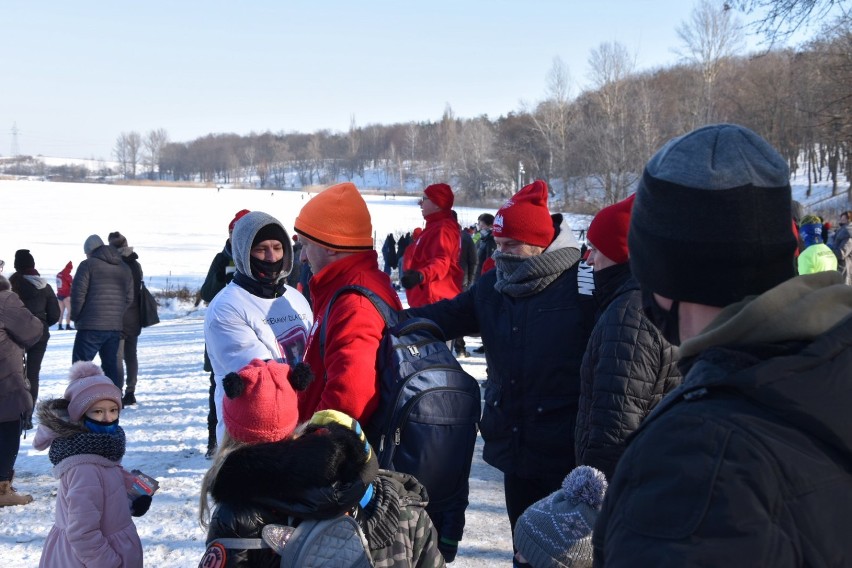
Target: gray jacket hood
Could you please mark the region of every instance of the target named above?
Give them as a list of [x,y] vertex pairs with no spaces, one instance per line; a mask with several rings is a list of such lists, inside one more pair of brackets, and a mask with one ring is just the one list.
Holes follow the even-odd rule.
[[250,269],[250,254],[253,240],[259,231],[266,225],[275,224],[281,228],[285,236],[285,242],[282,243],[285,251],[283,267],[278,279],[279,282],[285,279],[292,269],[294,261],[293,257],[292,242],[289,234],[281,223],[274,217],[264,212],[258,211],[253,211],[243,216],[235,225],[231,238],[232,252],[236,270],[246,276],[255,279]]

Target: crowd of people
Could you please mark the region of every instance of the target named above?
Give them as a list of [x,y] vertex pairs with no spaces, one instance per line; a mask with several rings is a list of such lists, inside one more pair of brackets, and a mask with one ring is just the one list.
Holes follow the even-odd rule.
[[[852,562],[852,547],[838,532],[852,516],[852,429],[844,417],[850,398],[847,373],[852,364],[852,211],[842,212],[837,229],[813,214],[803,215],[792,199],[787,162],[764,139],[740,125],[708,125],[667,142],[648,162],[634,194],[597,212],[580,244],[566,217],[548,209],[549,188],[540,179],[522,188],[495,211],[480,214],[474,235],[457,223],[452,187],[442,182],[425,187],[419,203],[425,225],[403,235],[387,235],[378,255],[369,208],[352,182],[333,185],[305,203],[296,217],[293,235],[269,212],[241,210],[234,215],[223,251],[215,256],[200,294],[206,307],[204,369],[210,373],[209,468],[200,488],[199,519],[209,532],[199,566],[278,566],[287,540],[272,542],[269,530],[342,515],[352,516],[374,566],[442,566],[454,560],[463,537],[467,494],[454,509],[428,511],[428,490],[409,474],[381,470],[366,434],[381,397],[379,358],[386,322],[366,295],[338,292],[352,284],[369,290],[406,318],[426,318],[436,323],[456,355],[465,358],[464,336],[480,336],[487,365],[480,425],[484,460],[501,472],[516,566],[846,565]],[[71,262],[57,277],[57,294],[38,273],[30,250],[16,251],[13,276],[0,284],[0,506],[25,505],[33,499],[10,486],[22,428],[31,428],[40,366],[53,324],[75,324],[73,363],[64,397],[37,402],[36,449],[47,449],[60,481],[54,526],[43,549],[42,566],[85,565],[108,557],[121,566],[142,566],[142,548],[131,518],[148,512],[151,496],[128,493],[134,476],[121,467],[125,436],[118,424],[121,408],[136,403],[141,265],[122,233],[112,232],[107,244],[92,234],[70,285]]]

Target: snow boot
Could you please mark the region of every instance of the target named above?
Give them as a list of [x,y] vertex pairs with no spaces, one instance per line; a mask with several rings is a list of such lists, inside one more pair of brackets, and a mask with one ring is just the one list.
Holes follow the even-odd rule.
[[11,484],[11,480],[7,481],[0,481],[0,507],[19,505],[25,505],[30,503],[34,500],[31,495],[18,493]]
[[60,323],[58,326],[58,330],[63,330],[63,325]]
[[122,407],[126,407],[130,405],[135,405],[136,403],[135,393],[127,393],[123,396],[122,401]]

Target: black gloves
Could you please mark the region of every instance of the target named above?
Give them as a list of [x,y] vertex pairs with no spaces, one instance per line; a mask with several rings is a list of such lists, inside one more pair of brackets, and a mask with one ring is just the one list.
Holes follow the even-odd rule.
[[425,276],[421,272],[414,270],[406,270],[400,278],[400,282],[403,287],[407,290],[412,288],[423,282]]
[[152,501],[152,497],[148,495],[140,495],[131,502],[131,513],[133,517],[140,517],[144,515],[148,510],[150,506]]

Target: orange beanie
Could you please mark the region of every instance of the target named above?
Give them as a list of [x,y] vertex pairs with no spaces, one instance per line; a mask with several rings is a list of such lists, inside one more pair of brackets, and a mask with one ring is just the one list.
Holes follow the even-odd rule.
[[295,232],[331,250],[344,251],[373,250],[372,227],[370,214],[365,202],[353,183],[345,182],[330,187],[318,194],[303,207],[297,217],[294,226]]

